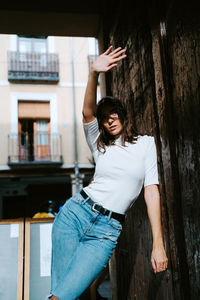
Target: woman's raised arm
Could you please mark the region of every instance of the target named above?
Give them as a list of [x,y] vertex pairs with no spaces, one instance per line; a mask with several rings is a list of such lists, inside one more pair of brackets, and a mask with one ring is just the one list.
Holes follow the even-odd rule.
[[126,57],[125,53],[126,49],[123,49],[120,47],[111,52],[112,48],[112,46],[110,46],[104,53],[97,57],[97,58],[94,62],[91,67],[91,71],[89,76],[87,85],[85,93],[83,107],[82,111],[83,117],[83,122],[86,123],[93,121],[95,117],[96,109],[96,100],[97,86],[99,73],[104,72],[106,72],[117,66],[117,63]]

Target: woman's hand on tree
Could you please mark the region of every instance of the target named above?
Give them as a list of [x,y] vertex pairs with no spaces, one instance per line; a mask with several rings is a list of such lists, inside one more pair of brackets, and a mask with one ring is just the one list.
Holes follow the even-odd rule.
[[161,272],[166,270],[168,265],[168,260],[166,255],[165,250],[163,246],[161,246],[159,247],[153,248],[151,257],[151,261],[154,272],[155,273]]
[[112,46],[110,46],[103,54],[99,55],[95,61],[93,63],[91,69],[91,71],[93,71],[97,73],[104,72],[106,72],[117,66],[117,63],[122,60],[128,55],[125,54],[126,49],[123,49],[120,47],[117,48],[111,52]]

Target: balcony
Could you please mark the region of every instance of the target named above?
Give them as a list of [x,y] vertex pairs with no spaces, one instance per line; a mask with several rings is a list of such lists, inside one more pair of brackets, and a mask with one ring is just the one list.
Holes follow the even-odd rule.
[[10,51],[8,54],[8,80],[16,82],[17,81],[34,81],[56,83],[59,81],[59,62],[57,54],[35,53],[25,53]]
[[63,162],[61,146],[61,137],[59,134],[55,134],[41,133],[36,134],[25,133],[21,134],[14,134],[8,135],[8,165],[12,166],[17,165],[57,165],[61,165]]
[[[89,73],[90,75],[91,67],[93,63],[96,59],[98,56],[99,55],[88,55],[88,65]],[[100,84],[100,80],[98,77],[98,86]]]
[[88,63],[89,73],[91,71],[91,67],[93,63],[98,56],[99,55],[88,55]]

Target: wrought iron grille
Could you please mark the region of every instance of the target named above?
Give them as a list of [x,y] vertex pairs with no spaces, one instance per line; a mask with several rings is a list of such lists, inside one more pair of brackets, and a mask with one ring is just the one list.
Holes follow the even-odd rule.
[[93,63],[98,56],[99,55],[88,55],[88,61],[89,73],[91,71],[91,67]]
[[33,80],[57,82],[59,81],[59,64],[58,55],[53,53],[49,54],[45,53],[26,53],[10,51],[8,54],[8,80],[12,81],[19,80]]
[[49,134],[46,132],[34,134],[25,133],[21,134],[14,134],[8,135],[8,164],[25,163],[40,163],[44,162],[49,163],[62,163],[61,135],[57,134]]

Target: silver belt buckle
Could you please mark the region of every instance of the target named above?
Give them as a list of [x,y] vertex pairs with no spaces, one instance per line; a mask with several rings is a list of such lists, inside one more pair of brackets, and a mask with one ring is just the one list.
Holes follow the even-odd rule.
[[99,204],[95,202],[92,206],[91,210],[92,208],[92,211],[96,212],[100,213],[99,212],[96,208],[95,210],[95,205],[97,205]]

